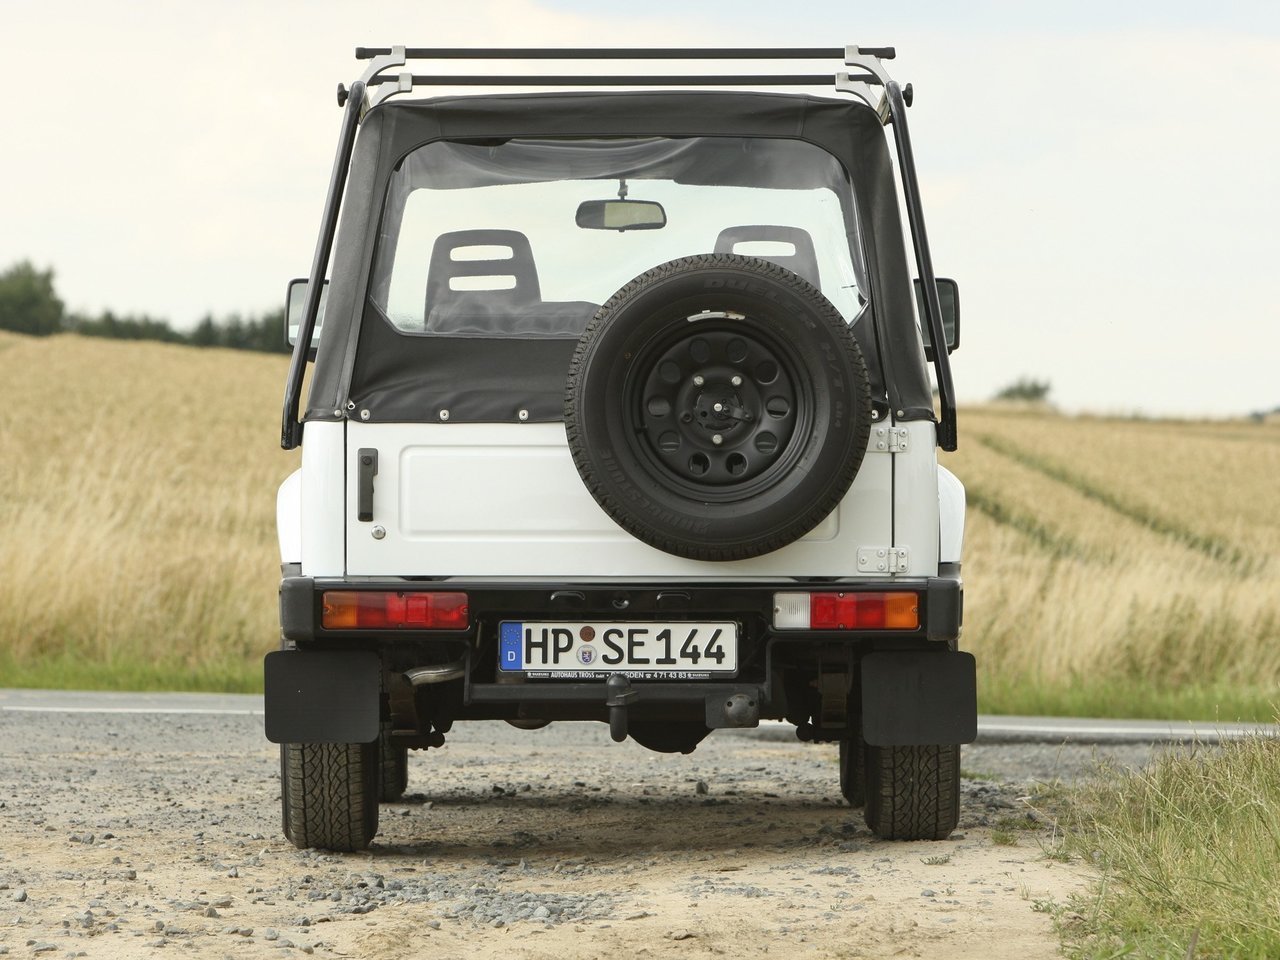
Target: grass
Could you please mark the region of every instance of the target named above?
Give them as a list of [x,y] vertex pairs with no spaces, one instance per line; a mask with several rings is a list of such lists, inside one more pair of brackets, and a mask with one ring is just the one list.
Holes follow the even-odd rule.
[[1232,565],[1248,570],[1253,567],[1239,548],[1221,538],[1196,531],[1169,517],[1161,510],[1136,500],[1128,501],[1111,489],[1112,478],[1090,479],[1085,472],[1078,472],[1050,458],[1033,453],[1002,437],[989,434],[978,434],[975,440],[1009,459],[1040,473],[1091,500],[1096,501],[1109,511],[1199,551],[1211,559],[1224,559]]
[[248,658],[229,658],[207,657],[204,662],[192,663],[190,659],[182,657],[146,662],[126,654],[113,661],[98,661],[79,655],[73,648],[52,656],[19,660],[6,652],[0,655],[0,675],[3,685],[16,688],[130,691],[159,691],[254,693],[262,690],[262,652]]
[[1101,875],[1090,895],[1072,902],[1069,923],[1059,922],[1069,956],[1080,958],[1140,957],[1159,958],[1274,958],[1280,956],[1280,741],[1253,738],[1227,744],[1218,750],[1164,755],[1144,772],[1114,771],[1077,792],[1066,823],[1066,848],[1095,865]]
[[[0,686],[257,690],[262,654],[276,645],[278,561],[274,529],[274,490],[299,461],[278,448],[278,415],[287,360],[278,356],[62,336],[41,339],[0,335],[0,361],[9,399],[0,416]],[[987,712],[1235,720],[1269,720],[1280,683],[1280,495],[1280,425],[1065,418],[1044,410],[990,407],[962,410],[960,451],[943,460],[968,486],[965,646],[978,658],[980,707]]]
[[0,410],[0,621],[0,686],[246,690],[260,687],[261,656],[276,645],[278,564],[274,528],[274,490],[298,461],[278,448],[276,423],[286,362],[278,357],[146,343],[113,342],[68,335],[7,343],[0,354],[9,400]]
[[943,460],[967,485],[970,506],[965,544],[966,620],[962,643],[978,657],[980,708],[988,712],[1255,721],[1271,720],[1280,675],[1280,488],[1272,480],[1280,466],[1280,431],[1275,424],[1205,423],[1062,417],[1047,411],[991,407],[963,411],[960,451]]

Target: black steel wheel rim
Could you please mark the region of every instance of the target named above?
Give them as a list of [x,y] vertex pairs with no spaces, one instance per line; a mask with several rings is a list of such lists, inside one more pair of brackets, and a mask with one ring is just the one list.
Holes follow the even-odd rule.
[[815,410],[812,388],[802,375],[796,350],[759,322],[739,312],[709,312],[676,317],[638,350],[623,379],[623,407],[628,437],[638,458],[661,482],[693,499],[721,502],[751,498],[790,470],[812,432]]

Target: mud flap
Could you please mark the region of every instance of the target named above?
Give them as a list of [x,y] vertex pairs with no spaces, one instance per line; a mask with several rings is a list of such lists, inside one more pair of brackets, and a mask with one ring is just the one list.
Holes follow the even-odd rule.
[[863,737],[868,744],[882,746],[934,745],[970,743],[976,738],[976,662],[970,653],[947,651],[914,651],[910,652],[881,652],[868,655],[861,660]]
[[379,657],[371,651],[292,651],[269,652],[264,660],[265,730],[268,741],[276,743],[369,743],[379,736],[379,699],[381,687],[381,666]]

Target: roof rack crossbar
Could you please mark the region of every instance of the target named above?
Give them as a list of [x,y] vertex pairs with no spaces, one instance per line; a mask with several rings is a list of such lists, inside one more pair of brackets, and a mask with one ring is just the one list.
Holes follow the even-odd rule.
[[[411,59],[524,59],[537,60],[560,59],[837,59],[846,56],[846,48],[804,47],[788,48],[447,48],[413,47],[404,49],[404,55]],[[363,60],[393,53],[392,47],[356,47],[355,58]],[[887,47],[858,47],[861,53],[883,59],[894,59],[895,48]]]
[[[838,80],[835,74],[719,75],[488,75],[428,75],[412,74],[411,81],[414,86],[698,86],[770,85],[781,86],[831,86]],[[368,81],[370,86],[399,82],[398,76],[375,76]],[[854,78],[869,83],[880,83],[876,77],[868,76]]]

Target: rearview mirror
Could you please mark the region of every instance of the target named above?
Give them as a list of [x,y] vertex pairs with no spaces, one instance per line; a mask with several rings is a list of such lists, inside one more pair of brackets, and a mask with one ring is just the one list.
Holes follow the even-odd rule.
[[578,206],[575,223],[581,228],[616,230],[657,229],[665,226],[667,221],[665,211],[660,203],[650,201],[623,199],[587,200]]
[[[936,278],[938,297],[941,310],[943,329],[948,355],[958,349],[959,337],[959,304],[957,283],[953,279]],[[934,359],[931,335],[925,312],[923,286],[920,280],[914,280],[918,314],[921,320],[921,328],[926,358],[930,362]]]
[[[287,294],[285,318],[285,334],[286,342],[291,348],[296,344],[309,288],[309,280],[304,278],[290,281]],[[309,349],[309,357],[314,359],[322,328],[327,300],[328,280],[325,280],[321,291],[318,311]]]

